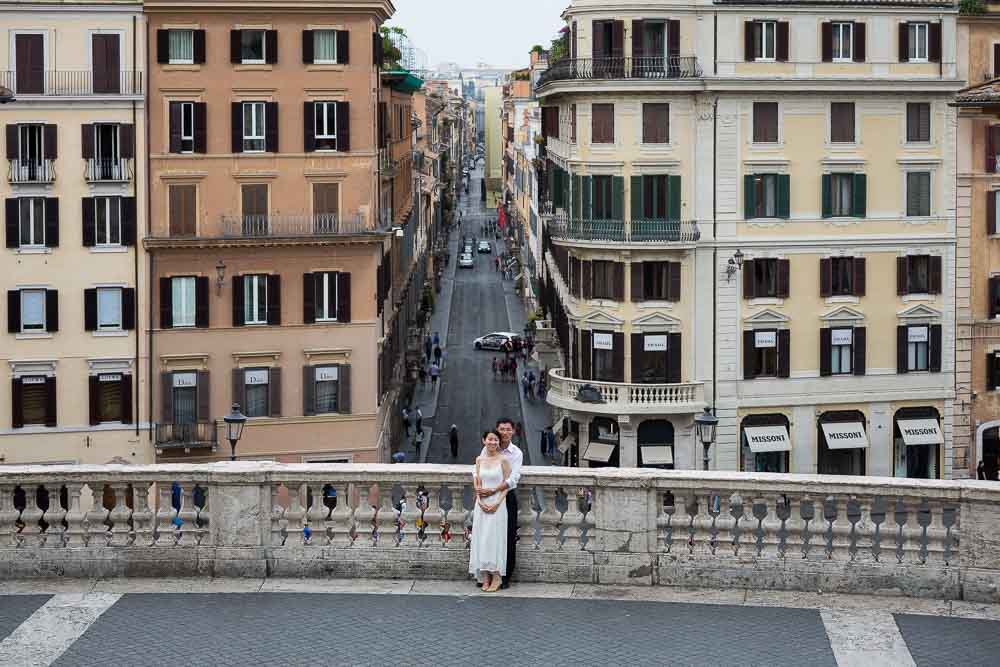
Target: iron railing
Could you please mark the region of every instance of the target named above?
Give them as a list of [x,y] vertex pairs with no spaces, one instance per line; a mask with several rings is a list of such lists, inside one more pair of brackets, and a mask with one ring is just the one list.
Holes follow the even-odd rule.
[[9,160],[8,179],[10,184],[51,183],[55,181],[54,161],[50,159],[27,160],[14,159]]
[[258,215],[222,216],[222,235],[228,238],[283,238],[346,235],[380,231],[366,226],[364,218],[359,214],[352,216],[339,216],[330,214],[310,215]]
[[85,179],[89,182],[127,182],[133,179],[132,158],[87,158],[85,162]]
[[217,447],[218,433],[217,422],[204,422],[171,424],[167,423],[155,424],[155,443],[157,448],[170,448]]
[[106,75],[99,74],[95,77],[94,72],[89,70],[53,70],[19,74],[14,70],[0,70],[0,86],[10,89],[15,95],[72,96],[104,95],[138,96],[143,94],[144,86],[144,75],[143,71],[126,70]]
[[632,79],[663,80],[697,78],[702,76],[702,71],[696,56],[678,56],[626,57],[617,56],[613,57],[564,59],[552,64],[539,78],[538,88],[553,81],[568,80],[615,80]]
[[597,219],[581,219],[557,216],[548,222],[548,228],[552,237],[580,241],[635,243],[653,242],[660,243],[692,243],[700,240],[700,230],[696,221],[635,219],[629,220]]

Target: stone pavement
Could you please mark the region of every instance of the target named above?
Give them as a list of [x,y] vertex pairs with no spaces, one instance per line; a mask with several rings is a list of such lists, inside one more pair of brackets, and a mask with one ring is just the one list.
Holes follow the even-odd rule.
[[767,665],[772,666],[995,665],[1000,654],[1000,606],[931,600],[732,590],[697,590],[570,585],[518,584],[498,594],[482,594],[471,583],[416,580],[245,580],[168,579],[0,581],[0,665],[240,665],[468,665],[483,662],[505,665]]

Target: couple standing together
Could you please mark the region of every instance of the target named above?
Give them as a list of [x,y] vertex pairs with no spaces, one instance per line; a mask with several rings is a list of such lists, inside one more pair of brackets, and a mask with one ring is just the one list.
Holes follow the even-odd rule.
[[482,591],[491,592],[507,588],[516,563],[516,550],[518,515],[516,488],[520,477],[524,453],[510,441],[515,431],[513,421],[508,418],[502,418],[496,422],[495,429],[484,433],[482,454],[477,458],[473,477],[476,499],[473,522],[469,571],[482,586]]

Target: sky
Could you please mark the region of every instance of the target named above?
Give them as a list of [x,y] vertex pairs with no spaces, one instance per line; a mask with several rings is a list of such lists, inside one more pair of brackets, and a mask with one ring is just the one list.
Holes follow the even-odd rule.
[[496,67],[523,67],[528,65],[528,52],[533,45],[541,44],[547,48],[562,25],[560,15],[571,0],[393,0],[397,11],[387,24],[405,28],[415,46],[427,53],[429,66],[433,68],[439,63],[454,61],[463,66],[471,66],[481,61]]

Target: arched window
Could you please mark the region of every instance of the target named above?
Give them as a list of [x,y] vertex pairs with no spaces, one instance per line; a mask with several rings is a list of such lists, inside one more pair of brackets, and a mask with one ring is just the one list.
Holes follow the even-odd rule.
[[674,469],[674,426],[669,420],[646,420],[641,423],[637,429],[638,461],[639,467],[644,467],[664,469]]
[[941,460],[943,439],[940,424],[940,416],[938,411],[931,407],[900,408],[894,415],[893,433],[894,455],[894,476],[899,477],[922,479],[938,479],[941,475]]

